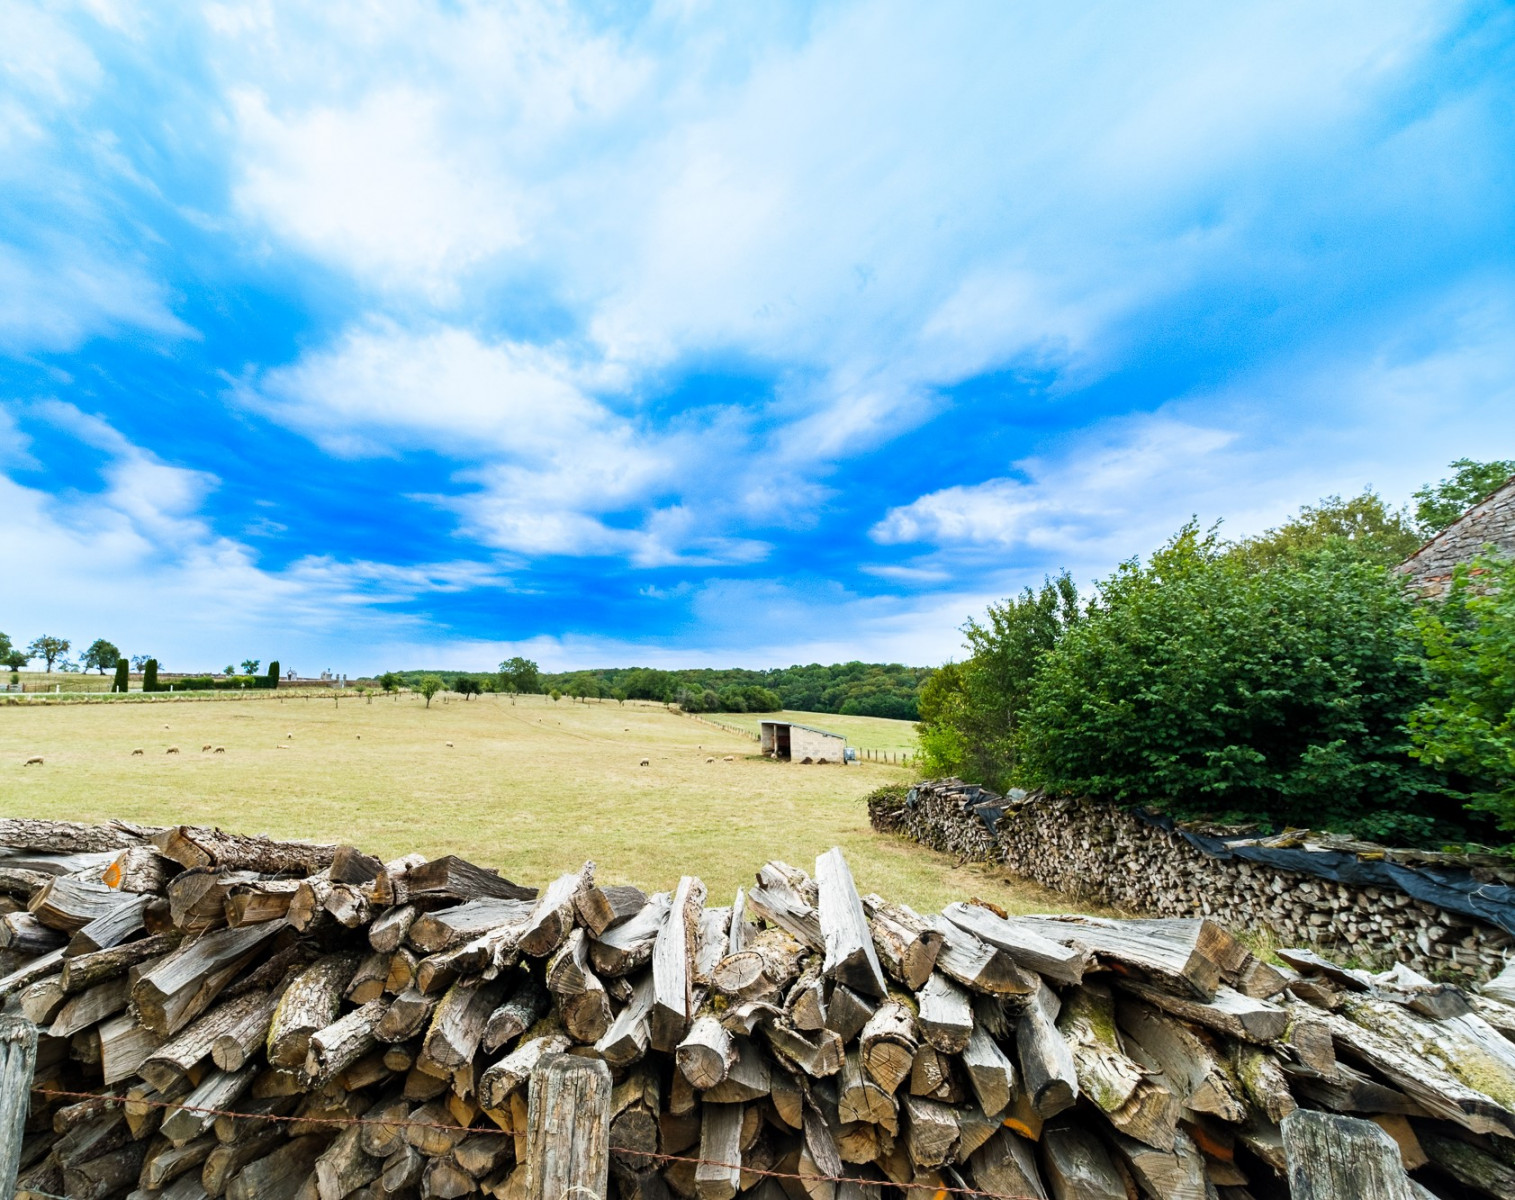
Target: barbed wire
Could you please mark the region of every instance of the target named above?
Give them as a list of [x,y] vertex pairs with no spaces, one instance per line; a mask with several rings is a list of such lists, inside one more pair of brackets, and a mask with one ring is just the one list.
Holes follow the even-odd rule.
[[[145,1098],[132,1098],[97,1092],[80,1092],[33,1086],[32,1093],[51,1097],[101,1101],[108,1106],[129,1104],[238,1119],[334,1126],[383,1126],[390,1129],[420,1128],[470,1134],[514,1136],[502,1130],[493,1130],[440,1122],[355,1117],[252,1113]],[[787,1172],[716,1160],[622,1147],[611,1147],[612,1153],[671,1163],[684,1163],[738,1171],[765,1178],[786,1179],[804,1183],[822,1182],[870,1187],[894,1187],[903,1190],[929,1191],[937,1196],[960,1195],[976,1197],[980,1200],[1039,1200],[1032,1195],[996,1193],[977,1188],[958,1187],[942,1183],[885,1180],[839,1175]],[[33,1189],[26,1189],[33,1195],[53,1200],[70,1200]]]

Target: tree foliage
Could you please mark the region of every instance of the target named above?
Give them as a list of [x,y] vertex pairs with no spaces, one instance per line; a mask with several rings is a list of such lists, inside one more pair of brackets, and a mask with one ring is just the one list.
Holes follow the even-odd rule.
[[501,691],[524,694],[535,694],[543,691],[538,664],[531,660],[521,656],[515,656],[499,664],[498,673],[498,683]]
[[112,688],[112,692],[124,694],[129,691],[129,664],[125,658],[118,656],[115,666],[115,671]]
[[29,658],[41,658],[45,660],[47,672],[51,672],[55,661],[69,650],[71,644],[69,640],[49,635],[42,635],[33,640],[28,648]]
[[424,698],[428,709],[434,696],[445,686],[441,677],[435,674],[427,674],[420,680],[419,689]]
[[96,669],[101,676],[109,669],[113,669],[121,657],[119,649],[115,645],[104,639],[96,639],[85,652],[81,660],[81,665],[87,669]]
[[1420,524],[1423,537],[1430,538],[1453,523],[1470,507],[1501,486],[1515,475],[1515,460],[1492,460],[1484,463],[1464,458],[1449,464],[1453,474],[1434,485],[1428,484],[1413,493],[1416,501],[1415,516]]
[[261,660],[255,659],[249,659],[241,661],[241,670],[244,675],[257,675],[261,664]]
[[1439,776],[1409,758],[1408,717],[1425,691],[1421,662],[1406,652],[1413,605],[1387,573],[1355,551],[1335,544],[1268,567],[1254,566],[1190,524],[1143,566],[1130,561],[1102,584],[1084,619],[1072,626],[1036,677],[1023,719],[1018,776],[1028,783],[1129,803],[1156,803],[1178,813],[1226,814],[1397,839],[1429,838],[1437,818],[1457,815]]
[[158,661],[154,658],[146,658],[142,664],[143,684],[142,689],[144,693],[160,691],[158,680]]
[[452,684],[452,690],[464,696],[465,701],[481,693],[482,688],[478,680],[471,676],[464,675],[456,678]]
[[267,689],[277,689],[280,679],[280,662],[277,660],[271,660],[269,664],[263,685]]
[[924,684],[919,700],[921,750],[928,774],[965,776],[1003,791],[1015,776],[1021,716],[1042,661],[1080,617],[1077,589],[1068,572],[1046,580],[1040,590],[1027,589],[1018,597],[989,606],[985,623],[971,619],[963,629],[971,655],[967,661],[945,665]]
[[1332,494],[1315,505],[1304,506],[1295,518],[1263,534],[1238,543],[1234,552],[1262,567],[1336,545],[1348,546],[1369,560],[1388,567],[1403,561],[1421,545],[1424,539],[1408,508],[1392,509],[1371,489],[1347,499]]
[[1457,772],[1468,780],[1472,806],[1493,816],[1501,830],[1515,830],[1515,559],[1482,558],[1471,566],[1457,566],[1446,602],[1424,604],[1416,614],[1424,645],[1431,695],[1412,716],[1413,754],[1432,765]]
[[394,671],[387,671],[379,678],[379,684],[386,693],[393,693],[399,690],[403,683],[401,676]]

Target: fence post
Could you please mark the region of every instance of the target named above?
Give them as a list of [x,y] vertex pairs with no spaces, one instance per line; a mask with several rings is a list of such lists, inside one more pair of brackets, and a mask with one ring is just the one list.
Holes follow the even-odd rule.
[[606,1062],[562,1053],[544,1058],[532,1071],[528,1088],[527,1169],[527,1200],[608,1200],[609,1133],[612,1078]]
[[0,1016],[0,1200],[13,1200],[29,1104],[30,1092],[35,1068],[38,1036],[36,1027],[21,1017]]

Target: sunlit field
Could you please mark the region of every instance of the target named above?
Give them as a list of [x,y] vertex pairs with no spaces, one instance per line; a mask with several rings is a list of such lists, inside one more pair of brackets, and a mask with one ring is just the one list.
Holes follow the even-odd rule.
[[[666,889],[683,873],[699,874],[715,896],[730,896],[769,857],[812,869],[816,855],[837,844],[844,848],[861,888],[929,907],[977,894],[1019,912],[1068,909],[1070,900],[982,866],[956,867],[951,859],[870,829],[862,797],[881,784],[910,780],[908,769],[875,763],[812,766],[764,761],[751,740],[657,706],[488,695],[471,700],[439,695],[428,710],[418,695],[394,697],[276,697],[195,701],[0,705],[0,809],[4,814],[97,821],[115,817],[144,824],[205,823],[240,831],[354,844],[379,855],[458,853],[534,885],[593,858],[599,879]],[[911,727],[903,722],[827,717],[826,724],[865,746],[906,748]],[[33,754],[45,758],[42,767],[22,765]]]

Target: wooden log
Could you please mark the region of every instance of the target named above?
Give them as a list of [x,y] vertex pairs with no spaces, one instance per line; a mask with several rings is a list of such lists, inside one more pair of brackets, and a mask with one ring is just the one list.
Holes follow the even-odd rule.
[[1205,1160],[1193,1142],[1182,1132],[1176,1133],[1172,1150],[1159,1149],[1117,1131],[1112,1134],[1112,1143],[1146,1194],[1168,1200],[1205,1200],[1212,1194],[1207,1185]]
[[385,1160],[381,1180],[383,1192],[390,1195],[403,1195],[411,1193],[421,1179],[427,1160],[415,1147],[405,1144],[396,1150]]
[[574,906],[579,922],[593,938],[598,938],[608,929],[629,919],[644,908],[648,899],[641,890],[631,885],[612,885],[607,887],[591,886],[574,896]]
[[68,958],[89,954],[119,945],[144,929],[144,914],[152,898],[147,895],[134,895],[75,932],[69,942],[65,953]]
[[712,968],[710,975],[712,987],[723,995],[741,999],[776,997],[798,977],[805,947],[782,928],[771,928],[756,933],[746,940],[743,950],[730,952]]
[[526,901],[497,898],[485,898],[418,916],[409,927],[407,940],[423,954],[432,954],[451,949],[500,927],[521,925],[532,913],[534,905]]
[[1007,1128],[1001,1128],[971,1155],[969,1164],[974,1184],[985,1192],[1000,1196],[1017,1197],[1023,1200],[1049,1200],[1036,1165],[1031,1143]]
[[1008,924],[1068,945],[1077,944],[1093,950],[1100,961],[1119,967],[1123,974],[1135,973],[1153,984],[1205,1002],[1213,998],[1221,981],[1221,970],[1208,943],[1225,938],[1224,931],[1207,920],[1162,920],[1120,921],[1089,918],[1057,918],[1009,917]]
[[909,1089],[912,1094],[950,1104],[957,1104],[964,1100],[966,1093],[953,1068],[953,1059],[924,1044],[918,1048],[913,1060],[909,1080]]
[[675,890],[668,919],[657,936],[652,953],[653,1003],[649,1018],[653,1048],[666,1053],[674,1050],[686,1033],[693,1016],[693,983],[692,974],[696,935],[705,894],[704,884],[697,877],[683,876]]
[[907,1094],[900,1100],[906,1119],[906,1145],[912,1162],[919,1168],[939,1167],[953,1161],[956,1153],[959,1133],[957,1120],[951,1108],[924,1098]]
[[492,1054],[518,1037],[538,1021],[547,1010],[550,1002],[548,994],[533,974],[526,974],[516,984],[508,999],[491,1014],[486,1023],[481,1045],[485,1053]]
[[739,1104],[707,1104],[702,1107],[701,1133],[698,1156],[702,1160],[695,1170],[695,1189],[699,1200],[731,1200],[740,1188],[741,1176],[741,1159],[740,1140],[744,1107]]
[[406,904],[390,908],[375,918],[369,926],[368,936],[371,949],[381,953],[394,953],[406,938],[411,926],[422,915],[415,905]]
[[320,1200],[343,1200],[358,1189],[380,1177],[383,1172],[383,1160],[368,1153],[363,1147],[360,1126],[350,1126],[341,1131],[316,1160],[314,1166],[317,1193]]
[[1119,986],[1125,991],[1166,1012],[1230,1036],[1257,1044],[1265,1044],[1275,1041],[1283,1035],[1288,1025],[1288,1013],[1278,1005],[1244,996],[1229,987],[1219,986],[1209,1002],[1181,996],[1131,980],[1121,980]]
[[139,841],[154,831],[121,822],[94,824],[35,818],[0,818],[0,846],[17,850],[61,854],[117,852]]
[[331,921],[325,907],[333,886],[327,871],[323,870],[299,881],[287,912],[287,920],[292,927],[303,934],[313,932]]
[[311,1036],[334,1022],[340,1011],[342,996],[359,964],[361,955],[353,952],[340,952],[322,957],[295,976],[281,998],[274,1014],[267,1037],[267,1056],[269,1065],[289,1070],[303,1068],[309,1051]]
[[133,967],[165,955],[179,947],[181,940],[178,934],[163,934],[77,956],[63,958],[60,981],[66,993],[71,994],[86,990],[110,979],[123,976]]
[[226,1193],[228,1200],[270,1200],[277,1197],[295,1197],[297,1190],[312,1172],[316,1160],[325,1147],[327,1139],[316,1134],[289,1139],[271,1153],[244,1166],[228,1183]]
[[374,1028],[389,1007],[386,1001],[377,998],[353,1010],[309,1036],[306,1060],[303,1065],[304,1076],[312,1086],[322,1086],[357,1062],[375,1046]]
[[266,1156],[284,1144],[285,1139],[283,1129],[276,1127],[260,1129],[247,1139],[239,1142],[220,1144],[211,1151],[203,1164],[200,1181],[207,1194],[213,1198],[224,1194],[231,1179],[248,1164]]
[[281,991],[251,993],[255,998],[244,1011],[240,1011],[235,1019],[217,1034],[211,1045],[210,1054],[215,1065],[223,1071],[238,1071],[258,1054],[264,1046]]
[[420,1033],[430,1019],[441,997],[437,995],[425,995],[415,988],[409,988],[395,997],[375,1027],[375,1036],[378,1041],[385,1043],[403,1042]]
[[545,980],[548,991],[560,995],[579,995],[585,990],[585,973],[593,973],[589,961],[589,941],[584,930],[576,928],[562,944],[560,949],[548,960],[545,971]]
[[[928,927],[914,929],[901,924],[869,905],[875,898],[871,896],[864,899],[865,908],[871,912],[870,931],[881,965],[890,976],[913,991],[919,990],[932,973],[943,939],[941,932]],[[884,904],[878,897],[878,907]]]
[[333,881],[324,901],[324,910],[344,928],[353,929],[366,926],[372,918],[373,907],[362,886]]
[[990,1118],[996,1117],[1009,1105],[1013,1092],[1015,1080],[1013,1065],[982,1024],[974,1024],[961,1058],[971,1086],[982,1110]]
[[851,873],[840,848],[836,847],[816,858],[816,879],[819,890],[818,916],[825,949],[824,972],[828,978],[852,988],[862,994],[882,999],[887,991],[882,969],[874,947],[866,916]]
[[70,934],[44,924],[31,912],[12,912],[0,919],[0,947],[28,957],[44,954],[69,944]]
[[174,1033],[203,1012],[246,963],[278,933],[278,922],[233,929],[222,929],[203,935],[168,956],[139,978],[132,990],[132,1000],[145,1027],[166,1037]]
[[481,1102],[487,1109],[501,1109],[506,1106],[512,1094],[527,1083],[538,1064],[548,1057],[562,1055],[571,1045],[570,1039],[558,1031],[549,1031],[525,1038],[517,1048],[486,1070],[479,1079],[478,1094]]
[[344,994],[344,999],[353,1004],[361,1005],[384,995],[388,979],[391,956],[373,952],[363,957]]
[[143,1026],[128,1012],[105,1020],[97,1027],[100,1046],[102,1081],[107,1084],[117,1083],[137,1073],[143,1062],[164,1040],[162,1036]]
[[396,995],[417,984],[420,959],[412,950],[403,947],[391,953],[384,988],[385,992]]
[[1426,1130],[1422,1138],[1425,1153],[1429,1161],[1463,1185],[1487,1196],[1501,1198],[1515,1196],[1515,1158],[1506,1149],[1501,1156],[1434,1130]]
[[1272,1053],[1241,1042],[1232,1046],[1231,1061],[1243,1094],[1254,1110],[1261,1111],[1273,1124],[1279,1124],[1286,1115],[1297,1107],[1287,1080]]
[[1394,1114],[1419,1117],[1427,1115],[1426,1110],[1402,1091],[1383,1083],[1343,1062],[1338,1062],[1334,1077],[1328,1079],[1309,1076],[1291,1075],[1291,1089],[1315,1107],[1348,1114]]
[[17,993],[41,979],[60,971],[64,962],[64,948],[60,947],[39,957],[31,959],[0,978],[0,1000]]
[[59,1008],[48,1031],[49,1036],[57,1038],[72,1037],[125,1008],[129,999],[130,986],[128,978],[120,977],[73,995]]
[[545,1060],[532,1072],[529,1090],[527,1154],[529,1200],[558,1200],[567,1194],[589,1200],[608,1200],[609,1109],[612,1086],[610,1072],[603,1062],[560,1054]]
[[944,907],[942,915],[947,921],[985,942],[1009,953],[1017,962],[1056,983],[1077,985],[1094,963],[1093,952],[1074,937],[1067,940],[1053,938],[1035,929],[1000,916],[977,904],[954,903]]
[[1043,1119],[1049,1119],[1072,1105],[1079,1095],[1079,1077],[1071,1049],[1054,1025],[1060,1007],[1056,997],[1044,983],[1038,992],[1027,998],[1016,1029],[1016,1046],[1023,1084],[1034,1111]]
[[729,952],[728,930],[732,911],[725,907],[707,907],[701,910],[695,941],[696,947],[691,969],[693,982],[696,987],[709,990],[713,969]]
[[488,1018],[503,998],[506,981],[475,978],[459,981],[450,988],[437,1007],[424,1041],[418,1063],[431,1063],[445,1072],[452,1072],[472,1061],[481,1041]]
[[191,1023],[153,1052],[143,1063],[138,1073],[161,1092],[173,1087],[177,1080],[188,1075],[210,1055],[218,1038],[237,1028],[252,1014],[265,1010],[271,1011],[273,1005],[265,994],[253,992],[244,994],[219,1004]]
[[704,1014],[696,1018],[685,1038],[675,1050],[675,1064],[694,1089],[702,1091],[714,1087],[726,1078],[737,1057],[736,1046],[730,1034],[713,1014]]
[[839,1036],[844,1043],[853,1042],[876,1010],[877,1004],[865,998],[852,989],[842,984],[835,984],[826,1007],[825,1025]]
[[1223,1068],[1214,1046],[1199,1030],[1132,999],[1122,996],[1116,1007],[1117,1022],[1122,1032],[1153,1060],[1157,1068],[1177,1091],[1180,1101],[1192,1111],[1209,1114],[1234,1124],[1242,1122],[1246,1115],[1245,1107],[1228,1071]]
[[574,1040],[583,1044],[593,1044],[606,1034],[611,1024],[612,1012],[605,986],[593,972],[586,970],[583,974],[583,988],[577,994],[561,998],[558,1005],[564,1029]]
[[282,919],[286,917],[299,884],[296,880],[258,880],[234,883],[227,889],[223,904],[225,923],[234,927]]
[[762,1026],[771,1048],[784,1060],[813,1078],[821,1078],[836,1074],[841,1068],[844,1052],[840,1038],[830,1030],[822,1029],[807,1035],[779,1019]]
[[101,881],[118,891],[134,893],[162,893],[168,880],[179,869],[178,865],[158,853],[156,848],[147,843],[135,843],[121,850],[101,874]]
[[842,1123],[863,1122],[884,1128],[892,1135],[899,1133],[898,1107],[893,1095],[876,1082],[864,1069],[861,1050],[855,1046],[847,1052],[838,1080],[838,1118]]
[[41,924],[70,936],[85,926],[125,903],[136,903],[134,896],[121,893],[96,880],[66,875],[49,879],[28,901],[27,909]]
[[0,1195],[13,1183],[22,1164],[28,1112],[27,1096],[32,1084],[37,1060],[38,1034],[36,1027],[26,1020],[14,1016],[0,1014]]
[[476,1180],[484,1178],[514,1161],[513,1139],[509,1135],[484,1132],[470,1134],[453,1150],[452,1157],[457,1166]]
[[758,874],[758,885],[747,892],[746,907],[756,916],[772,925],[785,930],[797,941],[811,950],[824,951],[825,947],[818,913],[800,889],[793,884],[794,877],[801,874],[781,864],[769,863]]
[[652,896],[642,910],[628,919],[608,929],[592,943],[590,950],[591,961],[596,972],[609,976],[626,975],[650,960],[657,938],[668,918],[672,901],[671,894],[661,893]]
[[1052,1194],[1059,1200],[1128,1200],[1127,1189],[1105,1145],[1089,1131],[1079,1126],[1064,1124],[1048,1127],[1043,1133],[1041,1143],[1043,1171]]
[[914,1015],[907,1006],[898,999],[890,998],[883,1002],[861,1031],[859,1042],[863,1065],[868,1075],[891,1097],[911,1072],[916,1051],[919,1045],[919,1034]]
[[262,836],[250,837],[202,827],[178,826],[156,832],[149,839],[159,853],[186,868],[221,867],[253,871],[268,875],[287,874],[308,875],[329,866],[337,847],[291,842],[276,842]]
[[18,995],[18,1002],[22,1013],[29,1021],[40,1026],[49,1025],[65,1002],[66,996],[62,989],[59,974],[53,974],[31,984]]
[[790,1022],[796,1028],[808,1031],[819,1030],[826,1027],[825,991],[821,965],[813,961],[801,973],[784,998],[784,1010]]
[[587,861],[578,872],[563,875],[552,882],[541,894],[526,919],[519,943],[521,952],[533,957],[544,957],[554,952],[563,942],[574,925],[577,895],[593,887],[594,864]]
[[1280,1127],[1287,1164],[1290,1194],[1296,1200],[1355,1200],[1370,1196],[1387,1200],[1410,1200],[1413,1194],[1400,1161],[1398,1149],[1386,1133],[1370,1122],[1334,1114],[1298,1109],[1285,1118]]
[[742,1103],[757,1100],[770,1095],[773,1087],[773,1075],[767,1058],[748,1038],[733,1038],[736,1056],[725,1078],[703,1093],[702,1100],[711,1103]]
[[137,1143],[122,1147],[98,1158],[73,1166],[65,1166],[63,1174],[63,1186],[67,1195],[75,1200],[100,1200],[129,1186],[140,1174],[147,1147],[145,1143]]
[[538,890],[517,885],[502,877],[496,872],[482,868],[453,854],[409,868],[403,877],[403,886],[397,881],[395,902],[407,903],[419,898],[440,898],[467,901],[491,897],[505,899],[535,901]]
[[974,1026],[973,1012],[966,991],[940,973],[934,972],[916,995],[918,1008],[917,1025],[921,1035],[929,1045],[945,1054],[960,1054],[967,1045]]
[[892,904],[871,893],[863,899],[863,905],[875,923],[887,930],[887,939],[895,941],[916,937],[928,930],[940,935],[934,965],[935,969],[971,990],[1006,995],[1027,994],[1037,986],[1035,977],[1022,970],[1010,954],[986,942],[940,916],[925,918],[904,904]]
[[211,1072],[175,1107],[166,1111],[159,1131],[176,1145],[184,1145],[210,1129],[216,1114],[208,1110],[230,1110],[252,1084],[257,1070],[249,1065],[238,1072]]

